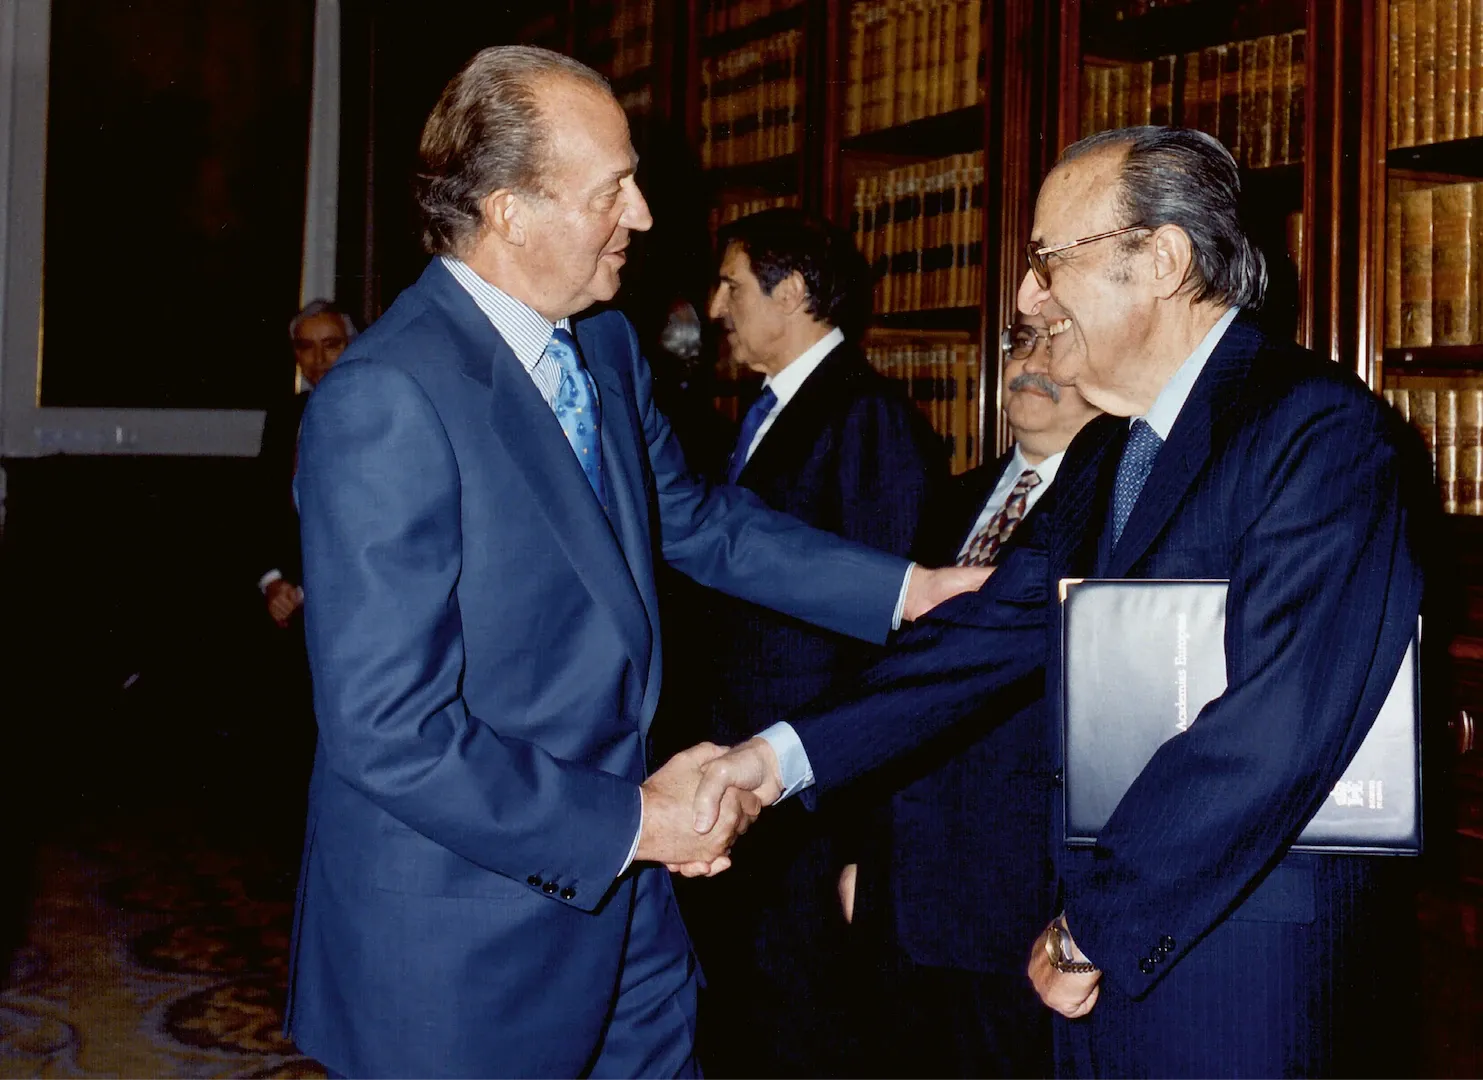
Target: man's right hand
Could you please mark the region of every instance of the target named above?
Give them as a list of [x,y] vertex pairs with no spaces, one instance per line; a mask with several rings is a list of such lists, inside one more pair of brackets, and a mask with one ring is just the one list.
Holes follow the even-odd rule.
[[670,870],[688,876],[713,876],[730,867],[729,851],[737,836],[744,833],[761,812],[762,801],[749,790],[728,790],[720,800],[712,827],[698,831],[694,825],[694,804],[705,764],[727,753],[727,748],[704,742],[674,756],[642,784],[643,822],[636,860],[664,863]]
[[304,597],[303,589],[281,578],[280,578],[269,583],[264,591],[268,612],[279,627],[286,628],[295,612],[302,608]]
[[704,834],[716,827],[727,798],[737,791],[756,794],[761,806],[773,805],[783,794],[783,787],[777,755],[770,744],[760,737],[753,737],[743,744],[717,755],[702,766],[703,777],[694,796],[694,831]]

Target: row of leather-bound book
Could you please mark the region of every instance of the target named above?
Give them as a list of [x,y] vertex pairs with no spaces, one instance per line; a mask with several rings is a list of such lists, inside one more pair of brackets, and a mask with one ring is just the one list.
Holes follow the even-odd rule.
[[783,11],[801,6],[805,0],[710,0],[704,6],[701,24],[703,34],[707,37],[740,28]]
[[1483,136],[1483,0],[1391,0],[1389,11],[1388,116],[1388,143],[1395,148]]
[[873,268],[876,280],[874,311],[884,313],[977,305],[985,285],[983,250],[983,209],[984,156],[982,150],[895,169],[857,180],[851,224],[859,248]]
[[732,50],[702,57],[700,77],[700,152],[702,165],[708,168],[745,164],[787,155],[799,149],[802,133],[804,99],[802,31],[794,29],[745,43]]
[[1219,138],[1241,165],[1256,169],[1302,161],[1306,72],[1306,31],[1297,31],[1214,45],[1182,54],[1164,55],[1150,61],[1123,63],[1089,57],[1083,60],[1081,118],[1083,136],[1107,129],[1151,124],[1195,127]]
[[1401,190],[1408,182],[1396,179],[1387,206],[1385,297],[1385,344],[1389,347],[1421,347],[1437,345],[1467,345],[1483,341],[1483,218],[1483,182],[1470,182]]
[[900,385],[944,441],[953,473],[961,473],[975,464],[979,440],[978,382],[980,377],[979,348],[960,335],[875,329],[867,335],[864,345],[867,361],[881,374]]
[[846,137],[891,127],[973,105],[983,99],[982,0],[866,0],[852,4],[847,60],[845,132]]
[[1431,455],[1443,510],[1448,513],[1483,516],[1483,377],[1446,378],[1403,375],[1388,379],[1383,395],[1417,430]]

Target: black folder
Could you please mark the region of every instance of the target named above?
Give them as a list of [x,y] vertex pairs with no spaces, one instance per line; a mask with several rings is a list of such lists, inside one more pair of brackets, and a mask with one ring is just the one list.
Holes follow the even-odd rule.
[[[1121,799],[1160,745],[1195,722],[1202,707],[1225,691],[1224,623],[1227,582],[1191,580],[1067,580],[1060,583],[1063,608],[1063,695],[1065,841],[1070,845],[1091,845]],[[1422,848],[1419,732],[1418,639],[1413,639],[1376,721],[1339,782],[1293,845],[1293,850],[1375,854],[1419,855]]]

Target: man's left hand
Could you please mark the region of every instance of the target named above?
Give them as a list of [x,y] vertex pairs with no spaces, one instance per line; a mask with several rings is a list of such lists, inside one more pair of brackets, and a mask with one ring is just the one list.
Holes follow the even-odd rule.
[[909,621],[918,619],[943,602],[957,595],[980,588],[993,572],[993,567],[950,567],[930,569],[917,565],[912,568],[903,609],[903,618]]
[[[1051,962],[1046,946],[1049,928],[1036,939],[1031,953],[1028,973],[1034,987],[1045,1005],[1064,1016],[1072,1019],[1085,1016],[1091,1012],[1099,998],[1101,972],[1071,973],[1058,971]],[[1075,952],[1076,958],[1081,959],[1081,953]]]

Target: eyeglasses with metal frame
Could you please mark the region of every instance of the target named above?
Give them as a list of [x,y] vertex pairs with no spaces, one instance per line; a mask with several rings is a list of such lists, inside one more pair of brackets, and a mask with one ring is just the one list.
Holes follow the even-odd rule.
[[1140,223],[1126,227],[1080,238],[1064,244],[1043,247],[1033,240],[1028,243],[1025,249],[1030,268],[1041,288],[1048,289],[1051,281],[1050,266],[1045,256],[1061,253],[1086,244],[1131,233],[1150,228]]

